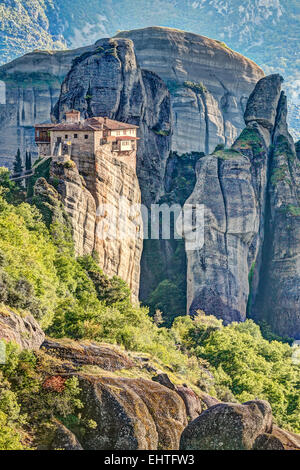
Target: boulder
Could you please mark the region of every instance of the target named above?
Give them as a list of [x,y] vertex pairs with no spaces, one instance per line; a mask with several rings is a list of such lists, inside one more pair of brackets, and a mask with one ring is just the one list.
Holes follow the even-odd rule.
[[84,419],[91,419],[97,423],[97,428],[87,430],[80,440],[85,450],[154,450],[158,449],[171,450],[178,450],[181,434],[187,423],[185,407],[181,398],[173,391],[157,383],[140,378],[134,379],[115,377],[101,377],[80,375],[79,379],[82,392],[81,400],[84,404],[82,415]]
[[38,350],[43,342],[45,337],[44,333],[37,322],[31,314],[26,314],[23,316],[14,312],[8,308],[1,306],[0,309],[0,339],[9,342],[11,341],[16,343],[23,349]]
[[190,388],[185,385],[181,386],[177,386],[176,389],[177,394],[183,399],[186,408],[186,412],[189,419],[192,420],[196,419],[201,413],[202,411],[202,407],[201,400],[197,394]]
[[51,442],[48,450],[84,450],[75,435],[61,423],[57,421],[53,439]]
[[284,79],[278,74],[274,74],[263,78],[256,84],[255,88],[249,97],[244,117],[246,125],[254,121],[271,131],[275,124],[278,104],[281,93],[281,86]]
[[216,405],[204,411],[200,416],[190,423],[184,431],[181,437],[180,446],[180,450],[251,450],[256,439],[259,435],[272,432],[272,411],[270,406],[267,402],[256,400],[242,404],[222,403]]
[[256,439],[253,446],[253,450],[284,450],[284,446],[280,440],[276,437],[270,434],[265,433],[260,435],[256,438]]

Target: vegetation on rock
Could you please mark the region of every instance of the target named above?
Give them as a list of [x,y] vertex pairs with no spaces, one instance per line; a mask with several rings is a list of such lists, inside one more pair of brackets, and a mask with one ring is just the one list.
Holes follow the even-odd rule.
[[[159,327],[158,312],[155,317],[156,323],[149,315],[148,309],[131,304],[129,288],[119,278],[107,279],[92,256],[75,259],[71,237],[67,237],[68,225],[63,224],[63,217],[59,215],[60,206],[48,204],[48,213],[45,209],[46,200],[36,194],[31,205],[23,202],[14,205],[8,202],[11,198],[10,191],[22,191],[6,180],[3,170],[1,181],[3,185],[0,197],[0,301],[21,314],[27,310],[37,318],[48,334],[55,338],[68,338],[115,344],[139,354],[146,354],[160,362],[162,368],[188,383],[197,390],[201,390],[224,401],[241,402],[257,398],[268,400],[272,406],[276,422],[285,427],[300,432],[300,403],[299,399],[300,369],[292,360],[294,349],[284,342],[264,340],[259,327],[251,319],[241,324],[234,323],[224,328],[220,320],[200,314],[194,318],[187,316],[177,318],[167,327]],[[60,361],[42,352],[19,351],[12,343],[7,348],[7,363],[0,367],[0,449],[47,447],[48,443],[43,441],[44,437],[54,434],[56,419],[69,428],[83,430],[95,425],[80,418],[81,402],[79,398],[80,391],[76,378],[63,380],[63,374],[57,374],[57,368],[62,367]],[[164,295],[158,289],[156,303],[164,303]],[[55,213],[53,217],[45,217],[53,207]],[[170,295],[170,286],[162,282],[166,292]],[[162,307],[175,308],[175,304]]]

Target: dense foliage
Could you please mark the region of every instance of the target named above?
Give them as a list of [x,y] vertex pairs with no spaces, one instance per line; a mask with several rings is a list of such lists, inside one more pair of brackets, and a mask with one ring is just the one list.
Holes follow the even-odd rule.
[[[190,384],[226,401],[244,401],[256,398],[266,399],[271,403],[275,418],[279,425],[300,432],[300,367],[293,359],[295,351],[289,344],[278,341],[269,341],[264,338],[259,327],[251,319],[241,324],[234,323],[224,328],[220,320],[200,314],[194,318],[184,316],[176,318],[169,328],[159,326],[162,320],[158,311],[151,319],[147,309],[131,304],[128,286],[118,278],[108,279],[99,268],[96,257],[75,258],[68,225],[61,222],[61,217],[49,217],[50,205],[45,213],[45,201],[34,195],[31,205],[25,202],[11,203],[12,193],[17,194],[21,191],[7,180],[4,170],[0,176],[2,184],[0,199],[0,302],[21,313],[25,310],[30,311],[39,321],[49,335],[60,338],[66,337],[118,344],[129,350],[147,353],[156,358],[171,371]],[[9,345],[7,363],[0,367],[0,449],[33,448],[37,438],[42,439],[43,429],[51,427],[55,419],[78,419],[81,404],[78,398],[78,385],[75,379],[62,383],[47,379],[51,373],[51,362],[44,353],[21,352],[13,345]],[[164,306],[168,290],[172,293],[171,287],[165,283],[161,293],[157,292],[157,304]],[[20,194],[14,201],[22,201]]]
[[272,406],[273,412],[279,425],[300,431],[300,399],[299,395],[300,383],[300,367],[294,359],[298,352],[286,343],[275,341],[268,341],[262,337],[260,327],[251,320],[248,320],[244,323],[234,323],[223,328],[221,321],[214,318],[200,315],[193,320],[189,316],[176,319],[172,329],[178,341],[181,345],[181,349],[206,361],[210,364],[217,380],[216,388],[220,397],[224,396],[223,400],[228,400],[228,388],[238,401],[243,402],[256,398],[268,400]]
[[[9,344],[6,349],[6,363],[0,367],[0,450],[22,450],[33,447],[38,440],[40,446],[46,445],[43,441],[47,435],[48,438],[55,429],[55,419],[63,420],[72,415],[76,416],[83,405],[78,398],[80,391],[76,377],[66,379],[51,377],[51,364],[46,356],[41,353],[35,353],[28,351],[20,352],[16,346]],[[90,424],[82,422],[82,426]]]

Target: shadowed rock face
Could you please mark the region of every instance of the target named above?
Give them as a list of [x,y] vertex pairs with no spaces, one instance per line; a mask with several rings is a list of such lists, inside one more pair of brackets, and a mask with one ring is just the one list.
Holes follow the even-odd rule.
[[258,287],[252,300],[251,311],[257,320],[266,320],[278,334],[300,339],[300,173],[299,160],[296,155],[294,143],[288,132],[286,123],[287,111],[287,100],[283,93],[279,101],[275,127],[273,131],[273,146],[270,152],[270,161],[265,220],[265,237],[262,252],[262,265],[260,270]]
[[[258,80],[264,76],[263,71],[254,63],[217,41],[198,35],[169,28],[156,27],[118,33],[117,37],[126,37],[133,40],[138,62],[143,69],[151,70],[163,79],[170,89],[174,127],[174,132],[172,140],[172,149],[180,154],[193,151],[209,153],[220,143],[232,144],[243,128],[243,115],[248,98]],[[198,86],[203,83],[204,87]]]
[[265,319],[278,334],[300,338],[300,281],[300,267],[299,263],[300,247],[299,217],[300,213],[299,200],[300,183],[299,176],[299,162],[292,139],[288,133],[286,121],[286,98],[281,89],[282,78],[277,74],[261,79],[249,99],[245,115],[246,127],[231,149],[215,151],[212,155],[201,158],[197,167],[197,180],[194,191],[187,203],[205,204],[205,245],[199,250],[187,252],[188,262],[188,307],[193,314],[199,309],[223,319],[225,323],[244,320],[247,313],[260,320]]

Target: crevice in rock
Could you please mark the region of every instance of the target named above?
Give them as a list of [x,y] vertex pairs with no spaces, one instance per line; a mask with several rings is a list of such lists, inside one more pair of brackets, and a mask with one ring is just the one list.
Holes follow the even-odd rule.
[[197,102],[200,119],[200,129],[202,123],[201,118],[201,114],[202,108],[201,104],[202,102],[204,112],[205,120],[205,152],[208,156],[209,152],[209,137],[210,139],[209,132],[209,125],[208,112],[207,105],[205,97],[203,92],[200,94],[196,93]]
[[219,157],[218,159],[218,164],[217,162],[218,168],[218,179],[222,196],[223,200],[225,216],[225,227],[224,236],[225,250],[227,261],[227,268],[228,266],[228,242],[227,238],[228,224],[228,219],[227,206],[225,192],[224,186],[222,180],[222,167],[223,163],[221,159]]

